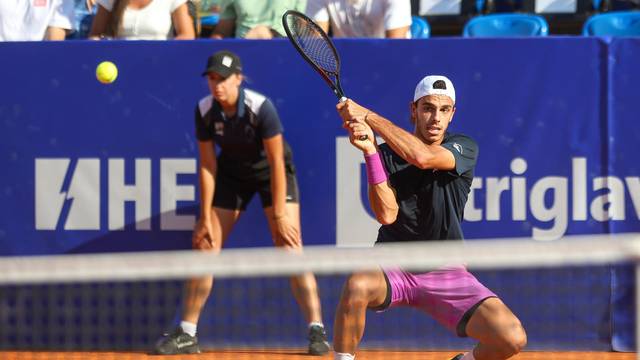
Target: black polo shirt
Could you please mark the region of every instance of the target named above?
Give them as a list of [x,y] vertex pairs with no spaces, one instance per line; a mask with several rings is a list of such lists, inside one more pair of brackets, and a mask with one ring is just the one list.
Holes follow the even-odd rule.
[[[218,165],[219,171],[227,171],[231,175],[240,179],[259,179],[269,175],[269,166],[262,140],[283,133],[283,128],[277,112],[271,100],[265,96],[255,91],[240,87],[236,115],[230,118],[226,117],[221,106],[211,94],[200,100],[195,110],[195,120],[196,136],[199,141],[212,141],[220,147],[220,153],[218,157]],[[285,151],[285,159],[290,160],[291,154],[289,145],[284,141]]]
[[450,171],[443,171],[431,169],[422,170],[410,164],[395,153],[386,143],[379,146],[384,165],[388,173],[391,186],[395,189],[399,210],[396,221],[392,224],[380,226],[377,242],[419,241],[432,240],[458,240],[463,239],[461,224],[464,209],[473,179],[478,152],[477,143],[467,135],[446,133],[442,146],[451,151],[455,158],[456,168]]

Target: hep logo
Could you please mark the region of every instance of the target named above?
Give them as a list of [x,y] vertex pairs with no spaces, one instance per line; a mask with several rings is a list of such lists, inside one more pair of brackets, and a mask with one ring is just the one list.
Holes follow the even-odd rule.
[[[101,230],[101,193],[107,193],[107,213],[108,230],[123,230],[125,225],[125,202],[135,203],[135,230],[151,230],[152,203],[152,159],[135,159],[135,184],[125,184],[125,159],[113,158],[107,160],[106,190],[102,187],[101,160],[97,158],[82,158],[75,160],[68,158],[35,158],[35,230],[55,230],[61,227],[65,230]],[[195,201],[195,184],[178,184],[178,175],[196,173],[196,159],[160,159],[159,203],[160,223],[160,230],[191,230],[196,218],[192,215],[177,215],[176,210],[178,201]]]

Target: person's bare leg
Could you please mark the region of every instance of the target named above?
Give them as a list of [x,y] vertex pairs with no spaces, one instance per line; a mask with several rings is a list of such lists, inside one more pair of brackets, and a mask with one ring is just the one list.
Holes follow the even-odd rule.
[[475,360],[499,360],[508,359],[518,353],[526,346],[527,340],[526,333],[519,320],[503,302],[497,298],[488,298],[477,308],[467,324],[466,329],[467,335],[479,341],[473,352]]
[[[204,306],[211,291],[213,283],[213,276],[207,276],[205,277],[195,278],[188,280],[185,286],[185,295],[184,299],[182,320],[195,324],[197,324],[199,317]],[[214,248],[204,249],[199,249],[205,251],[219,251],[227,237],[240,215],[240,211],[224,209],[214,207],[212,210],[212,222],[214,241]]]
[[[290,277],[292,292],[304,316],[307,323],[322,323],[321,303],[319,298],[317,284],[315,276],[311,273],[306,273],[301,275]],[[286,208],[287,216],[293,224],[300,232],[300,225],[299,204],[295,203],[287,203]],[[273,219],[273,210],[271,206],[264,209],[271,231],[276,246],[284,246],[284,244],[279,243],[276,239],[275,233],[276,225]],[[297,251],[302,249],[293,249]]]
[[387,292],[387,285],[382,270],[377,271],[358,273],[350,275],[343,288],[341,296],[336,313],[334,325],[334,350],[338,353],[345,353],[354,355],[356,351],[364,332],[367,308],[383,305]]

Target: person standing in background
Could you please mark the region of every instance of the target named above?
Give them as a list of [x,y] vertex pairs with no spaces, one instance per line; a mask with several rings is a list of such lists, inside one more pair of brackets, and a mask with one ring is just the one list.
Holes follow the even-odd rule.
[[409,0],[308,0],[306,14],[311,18],[326,32],[330,30],[333,37],[344,38],[397,38],[404,39],[409,37],[409,29],[412,23],[411,12],[411,4]]
[[89,38],[93,39],[110,38],[135,40],[195,39],[195,31],[192,19],[189,14],[187,0],[97,0],[98,10],[94,18]]
[[67,34],[73,29],[74,21],[74,0],[2,0],[0,3],[0,41],[30,41],[53,40],[65,40]]

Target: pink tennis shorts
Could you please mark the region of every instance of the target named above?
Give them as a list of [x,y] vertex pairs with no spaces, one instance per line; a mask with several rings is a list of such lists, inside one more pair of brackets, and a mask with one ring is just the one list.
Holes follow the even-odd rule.
[[466,336],[466,325],[475,308],[484,300],[491,297],[497,297],[494,293],[479,282],[463,265],[446,267],[426,273],[412,273],[397,269],[384,269],[384,273],[388,282],[388,291],[387,300],[380,310],[397,306],[410,306],[425,311],[450,330],[462,337]]

